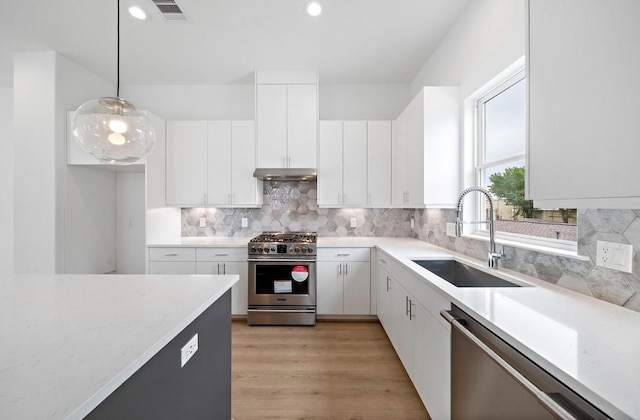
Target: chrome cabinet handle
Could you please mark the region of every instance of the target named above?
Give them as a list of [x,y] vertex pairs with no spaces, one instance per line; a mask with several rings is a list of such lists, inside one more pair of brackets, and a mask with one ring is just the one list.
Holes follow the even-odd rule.
[[223,274],[226,274],[226,263],[222,263],[223,267]]
[[169,254],[164,254],[164,256],[169,257],[179,256],[178,255],[177,253],[167,253]]
[[348,253],[340,253],[336,254],[336,256],[349,256],[352,254]]
[[412,300],[409,300],[409,320],[411,320],[415,319],[415,314],[413,310],[415,307],[415,302],[414,304]]
[[215,256],[227,256],[230,254],[226,253],[216,253]]
[[457,319],[452,316],[445,310],[439,312],[445,319],[451,323],[452,327],[459,332],[482,351],[498,365],[502,369],[517,382],[529,391],[532,396],[559,418],[566,419],[576,419],[576,417],[559,404],[543,391],[536,386],[489,347],[461,324]]
[[379,261],[383,263],[384,264],[386,264],[386,260],[385,260],[381,258],[379,258]]
[[348,276],[348,263],[345,262],[344,265],[344,275],[347,276]]
[[342,273],[342,266],[341,262],[338,266],[338,273],[341,277]]
[[405,308],[406,312],[405,315],[408,316],[409,316],[409,305],[410,307],[409,301],[410,303],[408,296],[406,296],[405,299],[406,299],[405,304]]
[[203,195],[202,202],[206,204],[207,202],[207,195],[205,192]]
[[390,280],[389,276],[386,276],[386,291],[389,292],[390,290]]

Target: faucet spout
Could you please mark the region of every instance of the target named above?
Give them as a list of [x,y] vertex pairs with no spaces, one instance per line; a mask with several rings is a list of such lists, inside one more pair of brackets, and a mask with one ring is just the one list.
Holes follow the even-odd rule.
[[462,231],[462,210],[463,200],[466,195],[474,191],[482,194],[487,198],[489,205],[489,213],[490,211],[489,219],[485,222],[489,225],[490,247],[487,262],[489,268],[498,268],[498,260],[503,254],[496,252],[495,233],[495,215],[493,198],[488,190],[478,187],[471,187],[462,191],[458,197],[457,201],[456,216],[456,235],[461,237]]

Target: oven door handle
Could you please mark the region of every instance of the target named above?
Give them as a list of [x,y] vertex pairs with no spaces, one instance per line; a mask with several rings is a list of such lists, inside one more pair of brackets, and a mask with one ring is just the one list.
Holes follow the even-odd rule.
[[250,262],[277,263],[314,263],[317,261],[314,259],[254,259],[250,258],[246,261]]
[[261,313],[268,312],[290,313],[313,313],[317,312],[313,309],[254,309],[250,308],[246,311],[249,312],[263,312]]

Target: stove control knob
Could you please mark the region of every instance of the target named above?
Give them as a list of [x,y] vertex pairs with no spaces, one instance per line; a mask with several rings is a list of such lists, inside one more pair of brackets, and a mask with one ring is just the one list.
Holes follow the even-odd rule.
[[299,247],[295,247],[295,252],[298,253],[300,252],[300,248]]
[[255,253],[256,252],[256,248],[255,247],[251,247],[250,250],[251,253]]
[[265,253],[268,253],[269,251],[269,249],[266,245],[263,249],[264,254]]
[[304,253],[308,250],[307,249],[306,247],[301,247],[301,252]]
[[292,253],[294,252],[294,248],[293,247],[289,247],[288,249],[288,253]]
[[309,253],[312,253],[313,251],[313,249],[310,245],[307,249],[308,254]]
[[275,247],[271,247],[270,251],[273,252],[277,251],[276,250],[276,248]]

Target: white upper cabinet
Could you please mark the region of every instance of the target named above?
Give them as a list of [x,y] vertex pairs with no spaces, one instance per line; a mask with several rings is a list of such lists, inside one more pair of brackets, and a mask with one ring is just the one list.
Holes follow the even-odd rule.
[[258,167],[278,168],[286,166],[285,158],[287,154],[287,89],[286,85],[256,85],[256,107],[257,127],[258,149]]
[[367,207],[391,207],[392,157],[392,125],[391,121],[367,121]]
[[528,2],[527,70],[529,111],[527,179],[527,194],[537,207],[628,208],[640,208],[640,142],[638,138],[640,131],[640,77],[640,3],[636,0],[619,0],[614,3],[598,0],[584,0],[548,1],[537,0]]
[[340,206],[342,198],[342,186],[343,172],[342,157],[343,153],[342,146],[342,131],[343,125],[342,121],[319,121],[318,178],[317,198],[319,206]]
[[168,121],[167,126],[166,189],[167,205],[197,206],[202,205],[228,207],[256,207],[262,204],[262,182],[255,179],[252,175],[255,165],[255,123],[251,121]]
[[318,168],[318,205],[322,206],[343,207],[366,207],[367,179],[367,121],[320,121],[320,130]]
[[316,158],[318,109],[317,76],[316,72],[256,72],[256,112],[258,149],[257,150],[257,167],[263,167],[280,168],[284,167],[295,168],[316,168],[317,164]]
[[396,207],[423,208],[431,207],[438,208],[450,208],[455,206],[460,187],[460,132],[459,89],[455,87],[424,87],[405,109],[394,123],[392,135],[393,139],[392,204]]
[[166,147],[166,201],[168,205],[203,205],[207,203],[207,173],[208,169],[207,154],[207,121],[167,121],[166,126],[167,130]]

